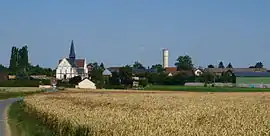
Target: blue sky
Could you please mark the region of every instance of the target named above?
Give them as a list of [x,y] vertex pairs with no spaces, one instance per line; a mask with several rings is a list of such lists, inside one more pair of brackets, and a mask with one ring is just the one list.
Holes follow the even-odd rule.
[[209,64],[213,64],[217,65],[220,60],[224,61],[224,64],[232,63],[234,67],[247,67],[254,64],[258,61],[262,61],[270,69],[270,19],[269,15],[270,11],[270,0],[264,0],[184,0],[76,0],[54,0],[40,1],[34,0],[18,1],[0,1],[0,63],[5,65],[9,64],[11,46],[15,45],[20,48],[26,43],[29,48],[29,54],[31,63],[40,65],[46,67],[56,67],[58,59],[68,56],[71,39],[74,40],[76,53],[78,58],[86,58],[88,62],[93,61],[104,62],[105,66],[117,66],[127,64],[131,64],[135,61],[138,60],[147,66],[154,64],[161,63],[161,48],[169,48],[169,65],[173,66],[177,57],[181,55],[190,55],[196,65],[205,67]]

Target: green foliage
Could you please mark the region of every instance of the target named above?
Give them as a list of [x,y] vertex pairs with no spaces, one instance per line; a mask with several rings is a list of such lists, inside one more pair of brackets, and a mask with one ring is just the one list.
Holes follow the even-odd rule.
[[97,64],[99,63],[94,62],[96,63],[92,63],[92,65],[91,63],[92,69],[90,72],[89,76],[90,76],[92,81],[95,83],[97,88],[103,88],[104,86],[105,79],[104,78],[102,74],[104,70],[103,66],[102,68],[103,63],[100,67],[100,65]]
[[146,69],[140,62],[136,61],[135,61],[132,67],[136,69]]
[[175,65],[176,66],[178,71],[183,70],[192,70],[193,69],[193,65],[191,57],[187,55],[183,56],[179,56],[177,59],[177,63],[176,61]]
[[208,68],[215,68],[214,65],[210,64],[209,66],[208,64]]
[[125,66],[120,68],[119,71],[120,83],[128,87],[131,87],[133,83],[132,74],[132,67],[131,67],[127,65]]
[[54,71],[50,68],[43,68],[38,65],[34,66],[33,66],[29,64],[28,74],[31,75],[40,75],[53,76],[55,72],[56,71]]
[[219,68],[225,68],[223,63],[224,62],[220,61],[218,67]]
[[255,64],[255,68],[263,68],[263,66],[264,66],[262,62],[258,62]]
[[41,80],[4,80],[6,81],[1,81],[0,83],[0,87],[37,87],[41,84]]
[[112,85],[120,85],[121,84],[120,81],[120,77],[118,73],[116,72],[112,72],[112,76],[110,77],[109,78],[109,84]]
[[229,63],[226,68],[233,68],[232,64],[230,63]]
[[20,101],[13,103],[10,107],[8,113],[9,120],[8,122],[10,126],[12,133],[12,135],[18,135],[44,136],[54,136],[54,132],[41,122],[34,117],[36,116],[32,116],[24,111],[25,106],[23,102],[24,101]]
[[82,81],[82,78],[80,76],[76,76],[74,77],[69,80],[69,84],[75,85],[79,85],[77,84]]
[[146,78],[142,79],[139,80],[139,85],[145,87],[148,85],[148,79]]
[[158,73],[164,72],[164,69],[162,65],[160,64],[154,64],[156,65],[152,65],[151,69],[153,69],[157,70]]

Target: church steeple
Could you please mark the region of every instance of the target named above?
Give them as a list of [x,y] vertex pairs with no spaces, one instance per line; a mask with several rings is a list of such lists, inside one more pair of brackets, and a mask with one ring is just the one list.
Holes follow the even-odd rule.
[[71,42],[70,52],[69,57],[70,61],[71,60],[75,61],[76,57],[74,46],[73,39]]

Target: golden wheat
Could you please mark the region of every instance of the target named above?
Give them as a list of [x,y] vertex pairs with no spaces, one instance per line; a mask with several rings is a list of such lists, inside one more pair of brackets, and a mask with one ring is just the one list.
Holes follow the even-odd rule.
[[124,93],[106,93],[102,94],[90,92],[66,92],[62,93],[38,94],[33,96],[29,96],[24,99],[26,106],[25,110],[55,130],[57,135],[63,136],[66,135],[93,135],[100,135],[104,136],[115,135],[130,136],[134,135],[147,136],[166,136],[203,135],[207,136],[216,135],[220,136],[239,135],[270,135],[270,93],[164,93],[160,94]]

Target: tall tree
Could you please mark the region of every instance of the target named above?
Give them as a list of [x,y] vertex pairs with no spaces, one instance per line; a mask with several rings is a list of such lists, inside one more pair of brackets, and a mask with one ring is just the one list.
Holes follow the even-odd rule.
[[101,69],[105,70],[105,67],[103,63],[101,61],[100,68],[103,68]]
[[232,64],[230,63],[229,63],[226,68],[233,68]]
[[119,75],[121,83],[122,84],[126,86],[127,87],[131,87],[133,82],[132,75],[132,67],[131,67],[127,65],[125,66],[120,68],[119,71]]
[[181,70],[192,70],[193,69],[193,65],[191,57],[187,55],[183,56],[179,56],[177,59],[177,63],[176,61],[175,65],[176,66],[178,71]]
[[154,69],[159,73],[163,72],[164,70],[163,66],[160,64],[155,64],[157,65],[152,65],[151,69]]
[[8,73],[9,72],[8,68],[0,64],[0,72]]
[[208,68],[215,68],[214,65],[210,64],[209,63]]
[[103,71],[104,71],[102,67],[100,67],[97,63],[93,63],[93,66],[91,71],[90,72],[90,76],[92,81],[96,84],[97,88],[103,88],[104,86],[104,80],[105,82],[103,75],[102,76]]
[[135,61],[133,65],[133,68],[138,69],[146,69],[140,62],[136,61]]
[[13,45],[11,52],[10,60],[9,69],[11,72],[11,73],[15,74],[17,70],[18,64],[18,48],[17,48],[14,46]]
[[20,71],[25,74],[26,74],[27,71],[29,67],[28,54],[28,48],[26,44],[25,46],[24,46],[20,49],[18,54],[19,54],[18,66]]
[[218,67],[219,68],[225,68],[223,63],[224,62],[220,61]]
[[255,68],[263,68],[263,66],[264,66],[262,62],[258,62],[255,64]]

